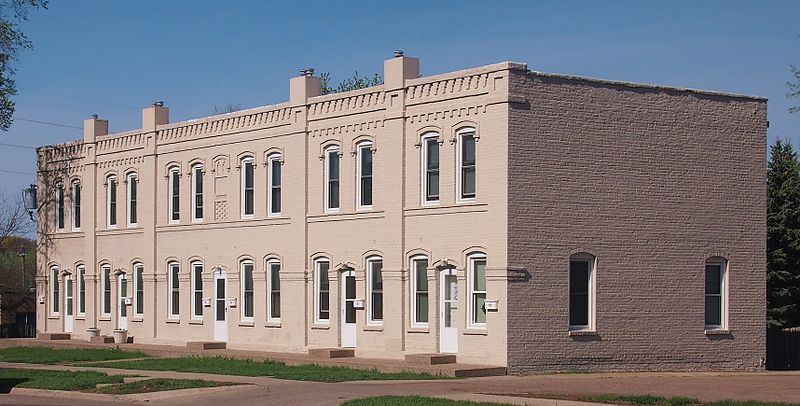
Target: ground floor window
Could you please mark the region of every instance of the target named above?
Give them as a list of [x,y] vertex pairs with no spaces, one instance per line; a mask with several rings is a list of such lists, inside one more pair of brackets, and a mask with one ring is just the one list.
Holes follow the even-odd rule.
[[314,288],[315,292],[315,322],[327,323],[330,317],[329,298],[329,282],[328,273],[330,265],[328,259],[317,259],[315,262]]
[[268,306],[268,321],[279,321],[281,312],[280,301],[281,294],[280,285],[280,262],[273,260],[267,262],[267,268],[268,276],[267,274]]

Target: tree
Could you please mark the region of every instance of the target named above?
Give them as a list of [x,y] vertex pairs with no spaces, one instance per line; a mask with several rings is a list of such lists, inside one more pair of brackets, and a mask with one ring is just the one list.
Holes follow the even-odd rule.
[[0,295],[4,292],[29,292],[31,288],[35,288],[36,251],[34,241],[26,238],[14,236],[10,236],[4,240],[0,247]]
[[15,235],[19,236],[31,231],[31,225],[28,214],[24,207],[20,198],[13,199],[6,196],[0,192],[0,247],[3,247],[6,239]]
[[224,114],[231,113],[242,110],[241,104],[237,104],[229,103],[222,106],[214,106],[214,107],[213,111],[214,115],[219,115]]
[[11,98],[16,94],[16,86],[13,77],[15,72],[12,63],[23,50],[32,48],[32,44],[20,30],[19,25],[26,20],[30,9],[46,8],[49,0],[1,0],[0,5],[0,129],[7,132],[13,121],[13,116],[15,109],[15,104]]
[[330,73],[324,73],[320,75],[323,95],[334,93],[350,91],[383,84],[383,79],[379,74],[375,73],[372,77],[366,76],[359,76],[358,72],[355,70],[353,77],[345,79],[335,86],[332,86],[330,80]]
[[800,165],[792,145],[779,139],[771,148],[771,159],[768,165],[767,271],[767,305],[768,327],[780,328],[800,326]]
[[[795,98],[800,99],[800,70],[794,65],[789,65],[793,76],[793,80],[786,83],[788,88],[787,94],[787,98]],[[789,108],[789,112],[792,113],[800,111],[800,105],[796,105]]]

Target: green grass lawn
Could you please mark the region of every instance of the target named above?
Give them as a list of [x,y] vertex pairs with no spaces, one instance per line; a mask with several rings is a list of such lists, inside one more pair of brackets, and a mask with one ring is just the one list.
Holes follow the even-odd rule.
[[108,375],[102,372],[88,371],[55,371],[20,369],[0,369],[0,393],[7,393],[12,387],[58,390],[78,391],[95,388],[97,384],[104,383],[122,383],[124,375]]
[[413,396],[380,396],[346,401],[341,406],[416,406],[420,405],[433,406],[512,406],[504,403],[496,403],[478,402],[459,400],[453,400],[427,397]]
[[224,383],[200,380],[155,378],[135,382],[112,385],[94,389],[89,391],[96,393],[111,394],[119,395],[126,394],[144,393],[184,389],[201,388],[222,386],[237,385],[233,383]]
[[800,406],[800,404],[779,403],[773,402],[745,401],[726,400],[714,402],[708,402],[704,403],[694,398],[678,397],[674,397],[668,398],[659,396],[647,395],[633,396],[611,395],[596,395],[577,398],[582,401],[620,405],[632,405],[636,406],[643,405],[668,406]]
[[115,349],[67,349],[40,347],[12,347],[10,348],[0,348],[0,361],[7,362],[50,364],[65,363],[87,361],[91,362],[122,359],[141,358],[149,356],[141,352],[124,351]]
[[128,369],[206,373],[245,376],[268,376],[283,379],[304,381],[337,382],[367,380],[402,380],[443,379],[447,377],[422,373],[405,372],[395,373],[383,373],[373,370],[361,370],[344,367],[305,365],[289,366],[282,362],[268,360],[264,361],[240,360],[221,357],[184,357],[180,358],[152,358],[148,359],[89,364],[83,366]]

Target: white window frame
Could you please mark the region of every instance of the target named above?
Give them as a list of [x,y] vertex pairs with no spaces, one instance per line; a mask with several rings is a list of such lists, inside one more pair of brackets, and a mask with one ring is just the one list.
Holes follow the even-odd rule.
[[70,194],[71,196],[71,225],[73,231],[80,231],[80,221],[82,220],[80,214],[80,208],[81,204],[77,203],[82,199],[81,192],[81,182],[78,180],[74,180],[71,184]]
[[704,327],[706,331],[723,330],[728,330],[728,310],[729,306],[728,301],[728,280],[729,276],[728,267],[728,262],[726,259],[719,257],[709,258],[705,263],[705,265],[719,266],[721,274],[720,301],[720,325],[711,325],[705,324],[705,297],[709,295],[705,291],[705,266],[704,269],[703,275],[704,287]]
[[[277,290],[279,304],[281,300],[281,293],[280,279],[282,267],[281,262],[276,259],[269,259],[266,263],[267,309],[267,321],[275,323],[281,320],[279,313],[278,317],[273,317],[272,313],[273,309],[272,306],[274,291],[273,293],[272,278],[272,269],[276,264],[278,268],[278,275],[279,285]],[[279,311],[282,310],[279,305]]]
[[[168,224],[176,224],[180,223],[180,191],[181,187],[180,182],[180,170],[176,165],[168,169],[167,195],[168,197]],[[178,190],[176,195],[172,185],[177,181],[178,185]],[[176,211],[177,208],[177,220],[173,215]],[[178,206],[174,207],[177,202]]]
[[[204,169],[203,165],[198,163],[192,166],[190,171],[191,173],[191,221],[194,223],[199,223],[203,222],[205,212],[204,195],[205,191],[204,176]],[[199,178],[202,190],[199,192],[201,205],[199,206],[201,216],[197,216],[198,204],[197,206],[198,196],[197,186],[198,176]]]
[[[118,224],[118,191],[116,190],[118,187],[118,183],[116,175],[111,175],[106,178],[106,221],[107,228],[116,228]],[[113,218],[111,213],[112,201],[112,190],[114,191],[113,202],[114,209]],[[112,223],[112,217],[114,222]]]
[[[418,255],[410,258],[410,284],[409,282],[410,290],[410,303],[411,323],[412,327],[428,327],[430,322],[430,284],[428,284],[428,321],[422,322],[417,319],[417,301],[418,287],[417,274],[419,261],[425,261],[429,264],[429,258],[425,255]],[[425,277],[427,281],[427,265],[425,271]]]
[[66,219],[65,196],[65,190],[63,182],[58,181],[55,186],[55,204],[56,230],[64,230],[66,226]]
[[[126,215],[127,223],[128,227],[136,227],[138,223],[139,214],[138,199],[139,191],[137,183],[138,183],[138,175],[135,173],[131,173],[126,176],[127,183],[126,192],[127,190],[126,203]],[[136,221],[132,222],[130,217],[134,209],[136,216]],[[132,190],[134,187],[136,190],[136,200],[132,199]]]
[[487,295],[487,290],[479,291],[475,289],[475,282],[474,278],[475,262],[480,261],[486,262],[484,269],[485,273],[488,268],[488,263],[486,254],[482,253],[473,253],[468,256],[467,279],[468,288],[467,303],[467,313],[468,327],[475,329],[486,329],[487,325],[487,322],[480,323],[476,321],[474,305],[474,296],[478,294],[483,294],[485,302]]
[[[268,156],[267,161],[267,209],[268,217],[280,217],[283,204],[283,195],[282,191],[283,181],[283,166],[282,157],[279,153],[275,153]],[[277,186],[281,193],[279,210],[275,211],[273,205],[272,196],[273,188],[277,188],[273,183],[273,165],[276,164],[281,167],[280,172],[280,185]]]
[[[367,324],[372,325],[382,325],[385,318],[385,299],[384,301],[385,292],[383,285],[384,281],[383,272],[383,258],[379,256],[371,256],[366,259],[366,270],[367,304],[368,308],[367,315]],[[381,288],[380,292],[381,298],[381,319],[373,319],[373,308],[374,304],[373,295],[375,292],[373,289],[373,275],[372,268],[376,262],[381,262]]]
[[331,207],[330,194],[330,185],[331,181],[329,167],[330,169],[330,155],[333,153],[340,155],[340,147],[337,145],[332,145],[325,148],[324,153],[324,212],[329,213],[336,213],[340,212],[342,199],[341,192],[341,181],[342,177],[341,164],[341,155],[338,160],[338,196],[337,207]]
[[434,132],[430,132],[424,134],[421,138],[421,205],[438,205],[441,198],[441,148],[439,148],[439,193],[435,199],[430,199],[427,192],[428,186],[427,172],[429,151],[428,142],[432,140],[441,146],[439,142],[439,133]]
[[[330,317],[332,310],[330,304],[331,304],[330,289],[330,260],[325,257],[314,259],[314,324],[330,324]],[[328,269],[326,271],[328,278],[328,319],[320,319],[320,297],[321,293],[320,288],[320,282],[321,266],[323,263],[328,265]]]
[[[60,303],[62,294],[59,283],[60,275],[59,277],[60,269],[56,266],[51,266],[50,269],[50,314],[53,316],[59,316],[60,312],[61,303]],[[58,297],[55,295],[58,294]]]
[[[255,215],[255,200],[256,170],[255,158],[252,156],[245,156],[240,161],[240,219],[252,219]],[[246,203],[246,191],[245,187],[246,173],[246,166],[248,163],[252,165],[253,185],[253,196],[252,213],[248,214],[245,213]]]
[[[568,266],[567,284],[568,304],[567,308],[568,316],[568,327],[570,331],[595,331],[596,327],[595,320],[596,307],[595,302],[596,293],[595,289],[596,271],[596,257],[587,253],[578,253],[569,257],[570,264]],[[571,296],[570,292],[571,288],[570,284],[571,276],[571,261],[580,262],[584,262],[588,263],[589,270],[588,293],[587,325],[576,325],[572,324],[570,313],[571,311]]]
[[[190,263],[190,290],[191,294],[190,299],[190,312],[192,320],[203,320],[203,308],[202,304],[203,290],[203,286],[202,275],[204,271],[204,265],[202,261],[197,260]],[[196,286],[197,280],[196,271],[198,267],[200,270],[200,289],[198,290]],[[200,292],[200,314],[196,314],[197,302],[197,293]]]
[[[168,318],[172,320],[180,319],[180,266],[178,262],[171,262],[167,264],[168,294],[168,298],[167,302],[168,306]],[[173,295],[177,290],[178,304],[178,312],[173,314]],[[173,273],[177,271],[177,278],[173,278]],[[177,279],[177,286],[175,286],[175,279]]]
[[[78,289],[78,303],[76,315],[81,317],[85,316],[86,302],[86,294],[85,271],[85,265],[78,265],[76,269]],[[81,308],[83,304],[83,309]]]
[[[460,129],[456,133],[457,140],[456,157],[456,169],[456,176],[457,202],[474,202],[477,198],[478,193],[477,192],[478,187],[477,176],[477,145],[478,139],[476,130],[471,127],[465,127]],[[471,197],[463,197],[462,184],[462,170],[463,172],[462,161],[463,157],[462,150],[464,136],[472,135],[475,145],[475,195]]]
[[[101,266],[101,272],[100,276],[101,280],[101,295],[100,306],[101,316],[106,318],[111,316],[111,312],[113,299],[111,296],[113,296],[113,290],[111,286],[111,266],[107,264]],[[108,298],[108,306],[106,306],[106,290],[109,290],[110,294]],[[106,272],[109,275],[106,278]],[[106,308],[110,309],[106,312]]]
[[[362,205],[362,157],[366,150],[370,155],[374,155],[373,151],[373,141],[362,141],[356,145],[356,206],[357,210],[369,210],[373,208],[375,195],[374,178],[374,156],[372,158],[372,173],[369,175],[372,181],[371,184],[371,188],[370,192],[372,201],[369,205]],[[341,167],[340,169],[340,179],[341,177]]]
[[[144,288],[143,284],[144,274],[144,264],[138,262],[133,265],[133,313],[135,317],[142,317],[144,313]],[[138,293],[141,288],[142,292],[142,300],[139,300]],[[139,270],[142,274],[142,280],[140,283],[139,276]],[[139,305],[142,305],[142,310],[140,313],[138,310]]]
[[[240,262],[240,293],[241,303],[239,304],[240,308],[240,320],[244,322],[253,322],[255,314],[255,262],[248,259]],[[249,316],[245,315],[246,309],[246,286],[245,267],[247,266],[251,267],[250,273],[252,294],[253,298],[253,314]]]

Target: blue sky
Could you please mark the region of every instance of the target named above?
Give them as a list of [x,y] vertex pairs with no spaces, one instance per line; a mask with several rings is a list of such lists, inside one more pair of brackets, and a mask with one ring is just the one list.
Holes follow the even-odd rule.
[[[140,1],[132,2],[51,0],[50,10],[33,12],[23,28],[36,47],[22,54],[17,66],[17,121],[7,133],[0,133],[0,143],[35,146],[81,138],[82,120],[94,113],[110,120],[111,131],[121,131],[140,127],[140,108],[161,99],[170,107],[172,121],[210,115],[216,105],[231,103],[251,107],[281,102],[288,98],[288,78],[307,66],[331,73],[335,81],[356,71],[366,74],[382,71],[382,63],[396,48],[420,58],[423,76],[508,60],[527,63],[532,70],[759,95],[769,97],[769,143],[781,136],[800,146],[800,113],[788,114],[789,101],[785,98],[790,63],[800,64],[800,0],[768,1],[617,1],[611,2],[561,1],[557,2],[489,1],[320,2],[308,0],[292,2],[242,1]],[[35,157],[33,150],[0,145],[0,193],[15,194],[34,179]],[[69,127],[40,124],[25,120],[47,121]]]

